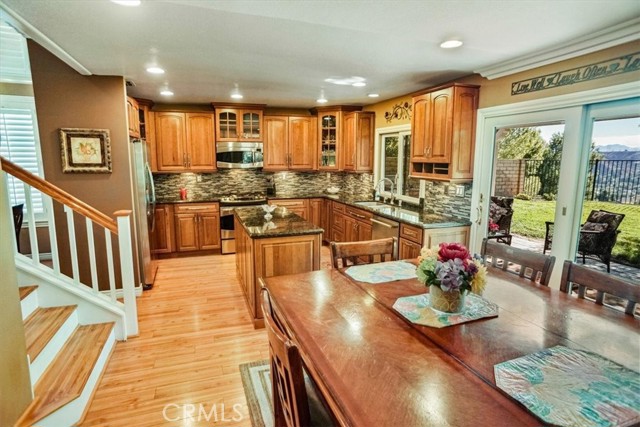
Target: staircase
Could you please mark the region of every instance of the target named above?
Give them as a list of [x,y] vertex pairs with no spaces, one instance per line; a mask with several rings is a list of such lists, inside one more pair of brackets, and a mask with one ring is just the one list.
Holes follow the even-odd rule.
[[115,345],[114,322],[83,325],[79,323],[77,306],[73,305],[53,307],[40,307],[38,299],[38,286],[26,286],[20,288],[21,303],[34,396],[34,400],[17,423],[17,426],[49,426],[56,427],[72,425],[81,419]]
[[[49,426],[62,427],[76,425],[83,417],[117,340],[123,340],[138,334],[138,325],[133,261],[135,253],[132,246],[130,211],[116,211],[113,219],[53,185],[0,157],[0,184],[7,185],[9,174],[24,185],[26,216],[31,250],[29,254],[19,253],[13,236],[15,267],[19,288],[20,302],[24,326],[33,400],[17,422],[15,426]],[[31,196],[32,188],[41,192],[47,216],[52,261],[43,262],[39,251]],[[62,206],[70,247],[71,272],[63,272],[60,266],[54,209],[54,204]],[[86,284],[80,279],[79,250],[84,250],[89,260],[90,280]],[[107,266],[109,283],[99,283],[97,264],[102,262]],[[74,218],[80,216],[86,229],[86,237],[76,237]],[[105,245],[103,258],[96,257],[98,241]],[[113,244],[119,254],[119,270],[115,269]],[[116,288],[116,274],[120,280],[121,287]],[[86,244],[77,244],[83,240]]]

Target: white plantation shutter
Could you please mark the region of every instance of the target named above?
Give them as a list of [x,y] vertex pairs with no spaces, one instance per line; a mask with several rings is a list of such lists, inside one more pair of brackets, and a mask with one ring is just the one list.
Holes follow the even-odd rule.
[[0,81],[4,82],[19,83],[31,83],[31,76],[26,39],[12,27],[4,22],[0,21]]
[[[40,156],[40,151],[35,110],[35,103],[32,97],[0,95],[0,155],[27,170],[38,176],[43,177]],[[24,203],[25,199],[23,183],[9,175],[8,181],[10,201],[12,205]],[[32,189],[33,208],[38,220],[44,219],[44,210],[41,192]]]

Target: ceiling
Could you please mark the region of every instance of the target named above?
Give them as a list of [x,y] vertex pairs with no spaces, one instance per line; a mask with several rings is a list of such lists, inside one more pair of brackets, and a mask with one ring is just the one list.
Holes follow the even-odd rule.
[[[405,94],[476,72],[491,78],[640,38],[640,1],[634,0],[393,0],[321,0],[311,1],[143,0],[139,7],[120,6],[108,0],[0,0],[5,18],[25,34],[49,49],[81,73],[101,75],[122,75],[136,85],[127,89],[129,94],[158,102],[189,103],[227,102],[235,84],[244,96],[241,102],[266,104],[276,107],[314,107],[322,89],[330,104],[369,104],[377,101],[366,96],[377,92],[382,100]],[[324,79],[357,76],[366,78],[366,87],[340,86],[329,83]],[[441,42],[450,37],[464,41],[463,47],[447,50],[438,47]],[[151,75],[144,70],[150,65],[158,65],[167,71],[162,75]],[[158,93],[165,86],[175,93],[165,98]]]

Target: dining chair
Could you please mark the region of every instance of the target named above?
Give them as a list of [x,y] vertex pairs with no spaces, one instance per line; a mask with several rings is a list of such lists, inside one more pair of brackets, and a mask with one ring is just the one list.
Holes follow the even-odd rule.
[[304,374],[302,362],[297,346],[286,335],[285,331],[281,329],[280,322],[276,321],[273,315],[274,311],[268,290],[263,287],[261,303],[268,337],[270,353],[272,389],[272,397],[274,408],[274,425],[290,427],[325,426],[331,426],[335,424],[312,380]]
[[596,291],[595,300],[595,304],[604,305],[615,308],[615,304],[608,303],[604,304],[605,294],[613,296],[612,300],[617,300],[622,299],[627,301],[625,308],[625,313],[634,316],[636,304],[640,302],[640,285],[629,282],[622,278],[571,262],[567,259],[564,263],[560,287],[561,291],[571,294],[577,286],[577,297],[584,300],[587,295],[587,289],[592,289]]
[[380,239],[351,242],[330,242],[331,249],[333,268],[338,269],[340,260],[343,268],[349,265],[364,264],[370,264],[376,262],[392,261],[397,259],[397,254],[395,250],[397,239],[394,237]]
[[481,253],[486,263],[487,258],[491,258],[491,266],[517,274],[522,278],[526,278],[541,285],[548,286],[555,260],[554,256],[545,255],[517,248],[512,247],[492,241],[485,238],[482,243]]

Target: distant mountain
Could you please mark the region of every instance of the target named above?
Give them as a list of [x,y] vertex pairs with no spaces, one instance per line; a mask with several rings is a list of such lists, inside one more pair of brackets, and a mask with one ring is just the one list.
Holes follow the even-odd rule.
[[635,151],[609,151],[601,152],[602,156],[603,156],[603,160],[640,160],[640,150]]
[[595,148],[602,153],[606,152],[625,151],[640,151],[640,148],[630,147],[625,145],[619,144],[608,144],[610,145],[606,145],[598,146]]

